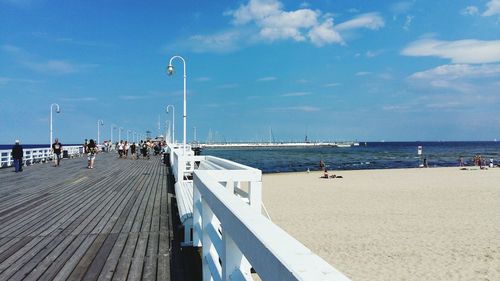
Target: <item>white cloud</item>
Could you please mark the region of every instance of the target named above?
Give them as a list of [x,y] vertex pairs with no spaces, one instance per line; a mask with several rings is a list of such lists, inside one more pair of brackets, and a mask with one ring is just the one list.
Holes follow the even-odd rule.
[[318,46],[322,46],[326,44],[337,43],[344,43],[342,38],[338,32],[333,28],[333,19],[329,18],[322,24],[314,27],[309,31],[308,35],[312,43]]
[[382,17],[377,13],[366,13],[358,16],[353,19],[347,21],[339,24],[335,27],[338,31],[342,31],[363,28],[367,28],[373,30],[377,30],[384,27],[385,23]]
[[458,92],[467,93],[489,93],[494,88],[493,85],[500,77],[500,64],[486,64],[480,65],[458,64],[454,64],[450,65],[444,65],[431,69],[414,73],[409,77],[410,81],[415,82],[415,85],[419,87],[427,87],[445,89],[450,89]]
[[0,49],[5,52],[9,54],[17,63],[29,69],[46,74],[57,75],[61,75],[75,73],[81,70],[91,68],[97,67],[100,65],[94,64],[76,64],[66,60],[52,59],[49,60],[41,58],[40,57],[29,53],[18,47],[10,45],[3,45]]
[[269,77],[263,77],[256,80],[259,82],[265,82],[277,80],[277,77],[271,76],[267,76]]
[[432,80],[430,79],[452,80],[468,78],[482,78],[500,76],[500,64],[486,64],[480,65],[458,64],[453,64],[451,65],[444,65],[428,70],[420,72],[417,72],[410,76],[410,78],[415,79],[421,79]]
[[324,87],[335,87],[341,85],[340,83],[327,83],[329,84],[325,84]]
[[469,6],[465,8],[461,11],[462,16],[463,15],[477,15],[479,13],[479,9],[475,6]]
[[407,15],[406,18],[405,24],[403,25],[403,29],[404,29],[408,31],[410,28],[412,21],[414,17],[413,16]]
[[487,6],[487,10],[481,15],[485,16],[489,16],[500,15],[500,0],[491,0],[485,5]]
[[78,71],[78,67],[66,61],[60,60],[48,60],[50,61],[40,62],[24,62],[23,64],[27,67],[38,72],[42,72],[50,74],[69,74],[74,73]]
[[288,12],[281,11],[280,13],[261,19],[257,24],[261,27],[260,34],[262,38],[271,40],[292,38],[296,41],[303,41],[306,39],[303,35],[301,29],[311,28],[318,25],[317,20],[318,14],[314,11],[307,9],[301,9],[296,11]]
[[473,63],[471,64],[500,62],[500,40],[482,41],[483,40],[470,39],[454,41],[445,41],[433,39],[422,39],[411,43],[402,50],[401,54],[408,56],[431,56],[449,59],[454,63]]
[[360,71],[360,72],[355,73],[355,76],[365,76],[371,74],[371,72],[364,71]]
[[[181,43],[181,45],[186,45],[191,48],[195,52],[202,53],[207,52],[224,53],[233,51],[239,48],[241,43],[243,34],[239,31],[234,30],[226,31],[210,35],[194,35],[189,38],[186,42]],[[180,46],[181,48],[186,46]]]
[[[365,56],[368,58],[372,58],[378,56],[383,53],[383,50],[379,50],[371,51],[373,50],[369,50],[365,52]],[[358,57],[362,55],[361,54],[357,54],[354,56]]]
[[345,43],[338,31],[362,28],[366,28],[374,30],[378,29],[384,26],[384,20],[376,13],[371,13],[360,15],[335,27],[332,14],[323,14],[318,10],[314,10],[306,8],[290,11],[285,11],[282,3],[277,0],[250,0],[247,4],[243,4],[237,9],[226,12],[225,15],[233,16],[233,23],[237,26],[241,26],[253,23],[259,30],[258,34],[260,39],[270,41],[290,39],[300,42],[309,40],[318,47],[328,44],[338,43],[340,44]]
[[400,1],[402,2],[398,2],[391,5],[390,8],[391,11],[396,14],[402,14],[407,12],[413,6],[414,2],[415,1]]
[[293,97],[306,96],[312,94],[309,92],[292,92],[290,93],[286,93],[279,96],[283,97]]
[[12,83],[27,83],[31,84],[36,83],[40,83],[43,81],[37,80],[36,80],[20,78],[2,77],[0,75],[0,86],[5,85]]

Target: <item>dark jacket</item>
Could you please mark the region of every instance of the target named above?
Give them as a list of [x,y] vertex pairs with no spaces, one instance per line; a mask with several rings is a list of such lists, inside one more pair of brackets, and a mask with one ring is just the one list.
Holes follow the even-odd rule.
[[15,144],[12,149],[11,155],[12,153],[12,158],[17,159],[22,159],[23,157],[23,149],[21,145],[19,144]]

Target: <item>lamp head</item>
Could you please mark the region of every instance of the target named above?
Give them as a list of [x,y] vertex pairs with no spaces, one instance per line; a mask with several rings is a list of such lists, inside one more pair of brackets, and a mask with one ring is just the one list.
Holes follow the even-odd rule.
[[56,113],[60,113],[60,110],[58,109],[57,108]]
[[170,63],[167,68],[167,74],[170,76],[174,74],[174,69],[172,65]]

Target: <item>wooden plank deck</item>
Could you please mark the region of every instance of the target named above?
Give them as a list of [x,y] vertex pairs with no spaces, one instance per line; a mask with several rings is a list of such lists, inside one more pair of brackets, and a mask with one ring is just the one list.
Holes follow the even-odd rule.
[[59,167],[54,167],[50,164],[42,164],[26,167],[22,173],[16,174],[11,168],[0,170],[0,280],[171,280],[170,268],[173,234],[171,224],[171,198],[167,186],[168,171],[158,158],[133,160],[119,159],[115,153],[100,153],[97,157],[94,169],[86,169],[86,158],[64,159]]

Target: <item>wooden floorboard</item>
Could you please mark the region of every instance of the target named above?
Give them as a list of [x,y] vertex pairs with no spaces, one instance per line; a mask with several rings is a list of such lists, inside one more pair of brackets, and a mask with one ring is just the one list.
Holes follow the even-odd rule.
[[159,158],[133,160],[127,159],[119,159],[115,153],[100,153],[97,157],[94,169],[86,169],[86,158],[64,159],[59,167],[53,167],[52,163],[38,164],[26,167],[22,173],[13,173],[11,169],[0,169],[0,280],[171,280],[170,268],[172,229],[168,203],[169,198],[166,167],[161,162]]

